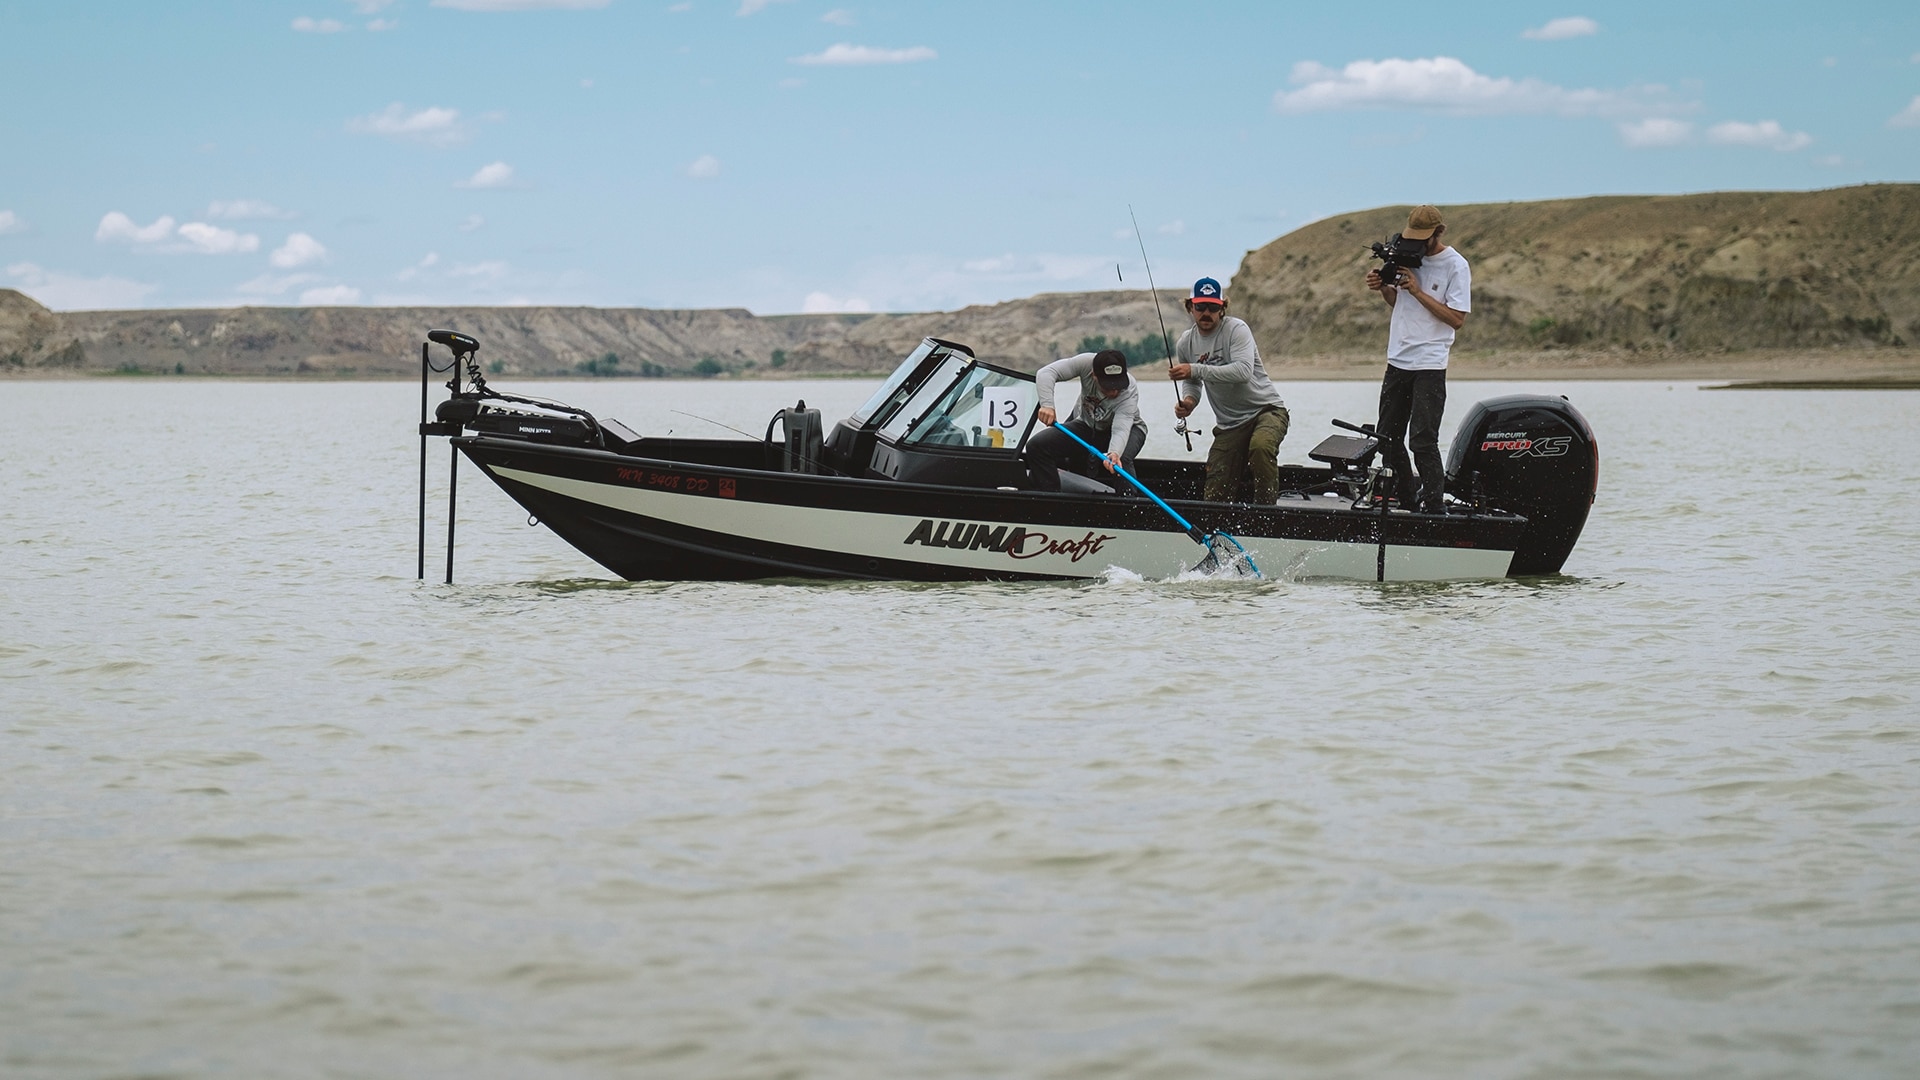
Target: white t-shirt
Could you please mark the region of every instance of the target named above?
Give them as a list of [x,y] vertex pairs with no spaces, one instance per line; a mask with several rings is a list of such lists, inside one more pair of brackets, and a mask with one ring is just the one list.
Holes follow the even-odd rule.
[[[1392,366],[1409,370],[1445,369],[1456,333],[1453,328],[1436,317],[1402,286],[1391,313],[1388,361]],[[1421,288],[1448,308],[1462,312],[1470,311],[1471,272],[1468,263],[1455,249],[1448,247],[1439,254],[1426,257],[1420,267],[1411,271]]]

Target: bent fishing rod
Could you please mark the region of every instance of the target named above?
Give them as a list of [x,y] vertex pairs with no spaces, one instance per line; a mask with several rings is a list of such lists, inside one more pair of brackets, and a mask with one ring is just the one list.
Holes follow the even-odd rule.
[[[1132,208],[1129,203],[1128,210],[1142,255],[1161,332],[1164,352],[1169,372],[1173,366],[1173,360],[1169,334],[1165,324],[1142,235]],[[1191,433],[1184,417],[1177,417],[1175,432],[1183,437],[1188,452],[1192,452]],[[1179,386],[1175,385],[1176,406],[1181,399]]]

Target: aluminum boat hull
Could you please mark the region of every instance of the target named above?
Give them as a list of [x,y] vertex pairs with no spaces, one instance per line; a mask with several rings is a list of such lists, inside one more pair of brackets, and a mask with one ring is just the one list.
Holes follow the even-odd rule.
[[[1145,498],[945,486],[723,466],[484,436],[454,438],[463,453],[534,517],[600,565],[628,580],[719,580],[792,576],[927,581],[1101,578],[1116,569],[1153,579],[1174,577],[1193,567],[1205,552],[1163,512]],[[1267,578],[1420,581],[1498,578],[1507,575],[1527,519],[1497,510],[1433,515],[1353,509],[1345,500],[1323,497],[1286,500],[1272,506],[1178,500],[1171,504],[1203,531],[1224,530],[1240,540]]]

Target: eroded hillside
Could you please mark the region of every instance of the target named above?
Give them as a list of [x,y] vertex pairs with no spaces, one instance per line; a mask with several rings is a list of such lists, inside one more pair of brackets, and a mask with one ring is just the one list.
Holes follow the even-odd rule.
[[[1815,192],[1613,197],[1443,207],[1452,241],[1474,266],[1473,314],[1459,340],[1462,351],[1567,347],[1692,352],[1774,348],[1873,347],[1920,342],[1920,185],[1875,185]],[[1268,354],[1303,356],[1381,349],[1387,312],[1363,286],[1369,244],[1404,226],[1407,207],[1387,207],[1330,218],[1295,231],[1247,255],[1229,291]]]

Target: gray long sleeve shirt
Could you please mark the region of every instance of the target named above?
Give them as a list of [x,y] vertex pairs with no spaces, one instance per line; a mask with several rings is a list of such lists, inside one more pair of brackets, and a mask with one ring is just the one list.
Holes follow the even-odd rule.
[[1039,407],[1055,408],[1055,386],[1062,378],[1079,378],[1081,382],[1080,400],[1069,419],[1079,419],[1096,430],[1108,432],[1106,453],[1117,456],[1125,450],[1130,432],[1137,425],[1144,433],[1147,424],[1139,416],[1139,391],[1137,383],[1129,373],[1128,387],[1112,400],[1105,397],[1094,374],[1094,352],[1085,352],[1044,365],[1036,374]]
[[1181,397],[1198,400],[1204,384],[1209,405],[1220,427],[1234,428],[1253,419],[1266,408],[1285,406],[1260,360],[1258,349],[1248,324],[1239,318],[1226,316],[1212,335],[1201,335],[1196,328],[1188,328],[1175,345],[1175,362],[1192,365],[1192,375],[1181,383]]

